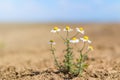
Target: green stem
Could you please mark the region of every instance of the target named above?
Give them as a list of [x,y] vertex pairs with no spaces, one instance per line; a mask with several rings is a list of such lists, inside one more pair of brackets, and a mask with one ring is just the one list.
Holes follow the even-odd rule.
[[65,40],[57,31],[57,33],[64,42]]
[[85,41],[82,48],[80,51],[81,52],[84,50],[85,46]]
[[80,53],[80,57],[79,60],[80,58],[78,65],[79,65],[78,70],[77,76],[78,75],[80,75],[82,71],[82,66],[83,56],[81,51]]
[[67,31],[67,35],[66,39],[68,39],[69,35],[68,29]]
[[70,38],[71,40],[74,36],[75,38],[79,33],[78,31],[75,35]]
[[70,57],[69,52],[70,54],[69,47],[69,41],[67,41],[67,54],[68,58],[67,61],[68,65],[67,68],[69,72],[70,70]]
[[55,63],[56,66],[60,68],[60,65],[59,65],[57,60],[55,56],[55,48],[54,50],[52,43],[51,46],[51,51],[53,55]]
[[66,52],[67,52],[65,56],[65,67],[67,68],[67,72],[70,72],[71,71],[71,67],[72,61],[71,63],[72,57],[72,53],[69,43],[70,45],[69,40],[66,40],[66,48],[67,46]]
[[68,41],[69,34],[67,30],[66,38],[66,42],[67,50],[66,48],[67,54],[65,56],[66,61],[65,64],[67,64],[66,66],[67,68],[68,73],[70,70],[70,51],[69,40]]

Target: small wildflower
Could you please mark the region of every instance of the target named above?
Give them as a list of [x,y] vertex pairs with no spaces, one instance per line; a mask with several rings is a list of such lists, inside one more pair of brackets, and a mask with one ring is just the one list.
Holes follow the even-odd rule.
[[60,29],[56,26],[50,31],[54,33],[59,32],[62,30]]
[[89,50],[93,51],[93,49],[94,51],[93,46],[88,46],[88,50]]
[[80,38],[80,40],[83,40],[81,41],[90,43],[92,42],[90,41],[88,36],[84,36],[83,38]]
[[69,31],[67,32],[74,31],[68,26],[66,26],[66,28],[64,28],[64,31]]
[[48,44],[50,44],[55,45],[56,43],[52,40],[50,40]]
[[79,33],[84,34],[84,30],[81,26],[80,28],[76,28],[77,32],[81,32]]
[[[89,43],[91,43],[91,41],[90,41],[88,36],[83,36],[83,37],[79,39],[77,38],[76,38],[78,34],[84,34],[84,29],[82,27],[78,28],[76,28],[77,33],[74,35],[72,36],[68,33],[71,31],[73,31],[73,29],[72,29],[68,26],[67,26],[62,30],[65,31],[66,31],[66,36],[64,37],[57,32],[61,31],[61,29],[59,29],[59,28],[55,26],[51,31],[51,32],[56,33],[58,33],[58,36],[62,39],[63,39],[64,42],[63,42],[66,47],[64,50],[65,52],[63,61],[58,62],[57,58],[55,54],[56,50],[53,45],[57,44],[53,41],[55,40],[50,40],[49,42],[50,46],[50,50],[53,56],[55,63],[56,66],[58,70],[58,72],[62,73],[66,76],[73,78],[76,76],[77,78],[77,76],[82,75],[82,73],[86,67],[87,66],[86,61],[88,57],[86,56],[88,56],[87,53],[90,53],[88,52],[93,51],[93,47],[88,44]],[[85,43],[83,45],[80,49],[78,46],[76,46],[76,45],[78,42],[79,44],[80,40]],[[78,51],[79,54],[77,60],[76,57],[74,57],[73,52],[74,54],[74,49]],[[71,43],[75,44],[75,45],[70,45],[73,44]],[[71,46],[75,46],[75,47],[73,47]],[[73,76],[74,74],[75,76]]]
[[69,41],[72,43],[78,43],[79,42],[79,38],[78,40],[75,36],[74,38],[71,38],[73,39]]

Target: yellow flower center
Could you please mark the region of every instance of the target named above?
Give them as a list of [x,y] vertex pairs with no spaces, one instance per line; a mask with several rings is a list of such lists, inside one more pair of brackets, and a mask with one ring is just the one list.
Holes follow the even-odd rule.
[[90,48],[88,49],[93,50],[93,47],[91,46],[88,47]]
[[77,40],[77,38],[75,37],[73,38],[71,39],[73,40]]
[[84,31],[83,30],[82,26],[81,28],[79,28],[80,31]]
[[66,30],[70,30],[70,27],[68,26],[66,26]]
[[88,36],[84,36],[84,40],[89,40]]
[[59,28],[58,27],[54,27],[54,30],[58,30]]
[[55,41],[51,40],[49,41],[52,43]]

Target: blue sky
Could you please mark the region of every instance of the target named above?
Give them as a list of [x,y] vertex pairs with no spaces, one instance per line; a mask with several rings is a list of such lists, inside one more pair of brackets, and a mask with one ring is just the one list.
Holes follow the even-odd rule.
[[120,22],[120,0],[0,0],[0,22],[12,22],[16,21],[29,22],[64,22],[70,22],[68,21],[75,22],[95,22],[110,22],[108,21]]

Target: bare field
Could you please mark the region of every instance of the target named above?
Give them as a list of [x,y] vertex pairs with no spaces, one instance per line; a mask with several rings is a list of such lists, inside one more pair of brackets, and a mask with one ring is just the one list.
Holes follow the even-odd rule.
[[[54,39],[57,43],[56,47],[57,51],[56,54],[58,58],[59,61],[63,58],[64,52],[63,54],[61,50],[65,47],[61,44],[61,40],[54,34],[50,33],[50,31],[54,25],[50,24],[51,25],[29,24],[13,24],[5,25],[1,24],[0,31],[0,80],[67,80],[62,77],[62,74],[59,74],[55,73],[56,70],[54,66],[54,63],[52,55],[50,54],[48,42],[50,39]],[[87,24],[83,26],[86,31],[86,35],[90,36],[90,38],[93,42],[94,50],[93,52],[89,53],[89,57],[88,62],[89,65],[85,72],[84,72],[82,77],[78,77],[71,80],[120,80],[120,25],[118,24],[91,24],[87,25]],[[81,25],[75,24],[77,25],[71,25],[73,29],[74,28],[79,26]],[[64,25],[59,25],[62,26],[66,26]],[[65,27],[60,27],[63,28]]]

